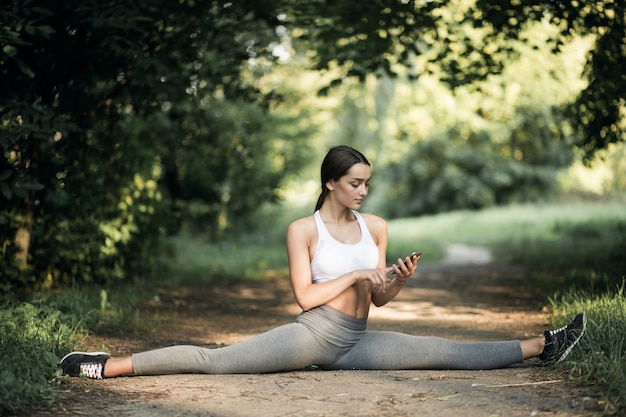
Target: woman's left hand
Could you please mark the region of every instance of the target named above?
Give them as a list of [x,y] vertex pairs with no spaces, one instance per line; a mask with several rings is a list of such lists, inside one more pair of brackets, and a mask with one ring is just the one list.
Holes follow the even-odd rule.
[[399,281],[399,283],[404,284],[414,272],[416,270],[420,255],[412,255],[414,256],[409,256],[404,259],[398,258],[397,264],[394,264],[392,267],[396,275],[395,279]]

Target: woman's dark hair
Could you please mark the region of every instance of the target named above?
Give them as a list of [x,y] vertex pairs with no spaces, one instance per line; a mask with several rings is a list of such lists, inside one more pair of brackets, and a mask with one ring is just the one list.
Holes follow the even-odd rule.
[[322,163],[321,168],[321,193],[317,201],[314,212],[319,210],[324,202],[329,191],[326,186],[326,183],[331,180],[338,180],[347,173],[347,172],[354,164],[361,163],[365,164],[369,166],[370,164],[366,157],[356,149],[343,145],[333,147],[329,150]]

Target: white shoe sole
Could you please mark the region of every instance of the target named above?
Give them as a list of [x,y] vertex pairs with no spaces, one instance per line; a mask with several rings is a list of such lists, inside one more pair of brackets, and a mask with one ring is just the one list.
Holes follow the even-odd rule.
[[88,356],[95,356],[104,355],[108,357],[109,355],[108,353],[104,352],[87,352],[75,351],[70,353],[69,353],[62,358],[59,362],[60,363],[61,363],[67,358],[72,355],[78,354]]

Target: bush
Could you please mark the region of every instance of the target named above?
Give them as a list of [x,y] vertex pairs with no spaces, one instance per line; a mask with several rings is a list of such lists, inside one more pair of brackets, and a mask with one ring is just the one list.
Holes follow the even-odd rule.
[[67,317],[53,308],[25,303],[15,307],[5,306],[0,312],[0,411],[2,415],[52,402],[54,398],[53,386],[50,382],[54,379],[57,363],[62,354],[70,350],[76,343],[77,327],[66,324]]
[[[466,209],[474,210],[501,205],[539,200],[552,194],[556,189],[556,175],[558,168],[567,164],[567,160],[535,158],[529,156],[520,160],[503,155],[504,151],[495,146],[487,133],[476,134],[469,140],[462,140],[457,132],[449,131],[450,137],[437,138],[419,142],[409,148],[404,159],[383,168],[383,175],[387,180],[384,202],[392,201],[394,204],[383,203],[380,212],[387,217],[395,218]],[[566,150],[553,149],[548,153],[553,154],[560,152],[567,154]]]

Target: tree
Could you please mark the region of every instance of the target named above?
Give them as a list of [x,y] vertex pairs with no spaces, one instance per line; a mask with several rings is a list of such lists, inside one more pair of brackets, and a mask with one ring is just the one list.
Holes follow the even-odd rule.
[[[569,118],[575,126],[579,139],[578,145],[586,154],[588,159],[593,158],[597,150],[605,149],[610,143],[624,141],[624,103],[626,91],[626,4],[613,0],[596,0],[591,2],[539,0],[523,0],[504,4],[499,0],[409,1],[379,0],[363,3],[336,2],[320,0],[306,3],[293,12],[294,25],[302,27],[300,38],[306,39],[313,45],[316,69],[343,68],[342,74],[332,82],[331,86],[342,82],[343,77],[354,76],[363,81],[368,74],[384,73],[395,77],[400,67],[408,68],[411,78],[418,78],[421,74],[435,72],[453,88],[484,79],[503,70],[507,61],[516,57],[518,53],[510,47],[510,39],[528,40],[528,24],[547,20],[560,31],[550,42],[555,51],[559,51],[564,45],[576,37],[591,35],[595,37],[595,46],[589,55],[584,76],[589,84],[569,107]],[[418,56],[427,56],[428,62],[421,67],[416,62]]]
[[[207,225],[215,230],[222,226],[216,219],[226,217],[230,223],[255,209],[259,199],[271,201],[280,177],[301,155],[298,151],[282,153],[278,140],[270,143],[259,122],[276,94],[262,94],[253,83],[275,57],[270,45],[282,42],[274,30],[279,23],[273,6],[252,1],[229,3],[199,1],[115,2],[52,1],[41,6],[30,1],[13,0],[0,6],[0,145],[4,154],[0,162],[0,190],[3,200],[0,216],[3,261],[0,275],[24,286],[53,285],[69,281],[101,281],[141,274],[158,254],[155,245],[168,223],[160,220],[171,218],[172,199],[187,201],[176,193],[207,181],[195,172],[183,177],[184,168],[203,168],[202,172],[217,173],[209,184],[211,190],[193,196],[214,209]],[[225,189],[247,198],[226,199]],[[255,73],[245,74],[252,59],[256,62]],[[283,163],[268,163],[278,152]]]
[[[487,31],[462,19],[468,11],[456,4],[439,9],[437,25],[442,32],[440,38],[455,43],[453,47],[444,42],[434,43],[414,59],[417,68],[423,68],[416,80],[412,69],[396,66],[396,78],[390,79],[381,74],[375,83],[370,75],[366,82],[348,89],[351,83],[344,81],[340,91],[345,103],[338,119],[340,127],[335,136],[374,155],[377,173],[369,204],[376,205],[375,211],[391,216],[408,216],[462,208],[476,209],[498,204],[538,199],[555,191],[558,170],[568,167],[574,158],[572,147],[575,140],[571,125],[563,110],[586,84],[579,78],[585,53],[590,43],[584,39],[576,39],[555,54],[552,46],[559,31],[547,22],[530,23],[518,39],[503,38],[494,41]],[[488,50],[501,51],[496,67],[479,66],[478,47]],[[485,72],[471,73],[480,68]]]
[[626,6],[623,2],[611,0],[598,0],[582,3],[574,0],[556,1],[526,1],[518,2],[504,9],[499,2],[488,0],[481,0],[476,3],[482,12],[480,18],[508,37],[518,38],[524,27],[530,22],[546,19],[559,29],[559,35],[554,41],[554,49],[558,50],[575,36],[594,36],[596,45],[589,53],[584,75],[588,82],[587,86],[569,108],[570,118],[574,121],[580,140],[578,146],[583,150],[588,161],[592,159],[596,151],[607,148],[609,144],[624,141],[624,110],[626,95],[626,29]]

